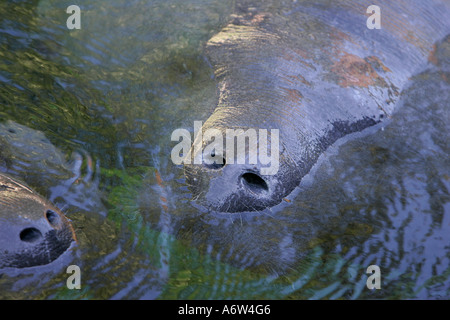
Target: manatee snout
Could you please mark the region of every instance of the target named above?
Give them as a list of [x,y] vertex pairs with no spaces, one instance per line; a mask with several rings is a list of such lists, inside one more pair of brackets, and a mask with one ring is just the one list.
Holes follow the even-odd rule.
[[1,236],[0,239],[0,247],[1,267],[10,267],[21,268],[48,264],[60,256],[70,245],[74,239],[73,231],[69,223],[61,218],[55,211],[50,209],[42,211],[42,218],[35,221],[23,216],[19,216],[15,219],[10,219],[7,223],[3,222],[0,227]]
[[21,242],[30,243],[35,243],[41,241],[45,239],[44,235],[48,237],[48,236],[53,235],[52,238],[58,239],[57,232],[66,228],[60,216],[54,211],[48,208],[43,215],[43,218],[31,224],[29,224],[27,219],[23,219],[22,224],[30,226],[25,227],[21,230],[19,234],[19,238]]
[[[282,200],[296,186],[294,177],[298,175],[297,169],[293,163],[283,156],[283,151],[277,147],[267,152],[260,149],[261,145],[270,150],[272,141],[267,145],[261,143],[260,136],[256,135],[254,145],[248,135],[248,128],[241,131],[247,138],[240,140],[237,135],[233,135],[232,155],[226,153],[230,151],[230,137],[224,136],[222,148],[212,150],[211,146],[204,142],[201,150],[202,158],[195,163],[188,164],[184,166],[187,184],[196,202],[210,210],[225,213],[231,213],[251,211],[260,211],[279,204]],[[194,157],[200,159],[197,152],[190,150]],[[261,154],[267,158],[261,158]],[[225,132],[221,127],[220,131]],[[251,145],[256,146],[252,149]]]
[[0,268],[5,267],[23,268],[48,264],[57,258],[68,249],[75,239],[75,235],[71,224],[61,211],[45,199],[39,196],[26,186],[15,180],[4,175],[0,175]]

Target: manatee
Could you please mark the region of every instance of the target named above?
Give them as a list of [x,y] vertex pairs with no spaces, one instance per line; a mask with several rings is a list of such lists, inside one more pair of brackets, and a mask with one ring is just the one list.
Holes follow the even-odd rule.
[[[63,153],[50,142],[41,131],[35,130],[11,121],[0,122],[0,268],[8,267],[23,268],[47,264],[56,259],[74,243],[76,237],[71,224],[62,212],[48,200],[41,196],[24,182],[37,186],[45,186],[53,197],[65,192],[64,188],[58,187],[57,183],[66,179],[77,179],[71,171]],[[59,197],[58,201],[64,200],[63,196]]]
[[[210,117],[203,123],[202,132],[213,129],[220,133],[209,140],[197,136],[189,159],[183,161],[186,181],[196,202],[210,211],[229,213],[259,211],[279,205],[295,189],[328,147],[340,139],[374,126],[390,118],[395,110],[403,89],[407,87],[411,76],[425,69],[433,52],[433,45],[450,33],[450,2],[437,0],[415,1],[378,1],[381,29],[369,28],[374,13],[371,1],[288,1],[275,5],[273,1],[256,2],[243,0],[236,3],[236,11],[229,24],[207,42],[204,53],[214,69],[218,91],[216,108]],[[261,170],[269,165],[258,157],[256,162],[250,163],[250,152],[238,153],[237,142],[229,148],[209,148],[211,141],[217,139],[225,145],[225,140],[238,138],[227,138],[226,130],[235,130],[235,135],[245,137],[251,129],[278,132],[279,141],[269,134],[267,149],[269,153],[273,144],[277,142],[279,162],[277,173],[265,174]],[[238,164],[237,154],[245,160],[245,164]],[[199,165],[191,160],[201,156]],[[244,150],[251,150],[249,141]],[[261,134],[257,142],[261,146]]]
[[22,182],[0,173],[0,268],[9,267],[22,268],[48,264],[57,258],[66,251],[75,239],[74,231],[71,224],[61,211]]
[[[0,171],[22,180],[33,186],[45,186],[48,193],[50,201],[57,201],[63,205],[74,206],[84,211],[98,213],[104,216],[107,211],[102,202],[102,194],[98,188],[99,180],[99,161],[95,162],[87,152],[81,149],[72,153],[68,160],[67,154],[53,144],[42,131],[36,130],[13,121],[9,120],[0,124]],[[87,169],[83,172],[83,165]]]

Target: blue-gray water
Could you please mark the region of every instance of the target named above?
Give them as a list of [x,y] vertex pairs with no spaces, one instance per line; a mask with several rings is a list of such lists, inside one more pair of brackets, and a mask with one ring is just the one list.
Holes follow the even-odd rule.
[[[256,215],[212,216],[193,206],[180,169],[170,162],[170,152],[175,143],[169,140],[175,128],[193,129],[193,120],[206,120],[214,107],[216,90],[212,69],[201,52],[205,42],[225,25],[233,9],[234,1],[134,1],[77,1],[83,13],[81,30],[68,30],[66,25],[68,1],[2,1],[0,8],[0,169],[22,179],[61,208],[72,221],[79,241],[71,250],[49,265],[34,268],[0,270],[0,298],[33,299],[75,298],[110,299],[148,298],[181,299],[266,298],[285,299],[450,298],[450,247],[449,92],[448,74],[433,67],[414,77],[403,95],[397,111],[387,122],[330,148],[287,201],[270,212]],[[81,267],[81,291],[66,288],[66,267],[73,264]],[[366,268],[374,264],[381,267],[381,290],[368,290]]]

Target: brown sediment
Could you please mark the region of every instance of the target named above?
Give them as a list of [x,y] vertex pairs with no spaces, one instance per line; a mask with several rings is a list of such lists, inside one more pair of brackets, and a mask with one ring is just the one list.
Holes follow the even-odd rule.
[[298,62],[304,65],[308,68],[312,69],[316,69],[315,68],[311,63],[306,62],[306,60],[312,60],[311,56],[306,52],[302,50],[298,49],[296,49],[292,51],[294,52],[285,51],[282,56],[285,60],[293,62]]
[[384,71],[385,72],[392,72],[389,68],[384,65],[378,57],[374,56],[369,56],[364,59],[371,64],[373,66],[378,69],[380,69]]
[[161,187],[165,186],[163,184],[163,182],[159,173],[156,169],[155,172],[155,177],[159,186]]
[[340,30],[335,27],[331,27],[332,32],[331,33],[331,37],[333,40],[333,44],[339,44],[344,42],[342,41],[347,41],[358,47],[362,47],[362,45],[361,43],[354,40],[353,37],[346,33]]
[[438,60],[436,56],[437,45],[435,44],[434,44],[432,49],[429,54],[428,59],[429,62],[435,65],[438,65]]
[[344,53],[339,60],[334,63],[330,70],[338,76],[338,84],[342,87],[356,86],[361,87],[367,87],[375,84],[380,79],[384,81],[377,73],[369,62],[362,58],[352,54]]
[[300,82],[308,86],[312,86],[313,85],[304,78],[304,77],[299,74],[299,75],[292,76],[290,75],[286,76],[286,81],[293,84],[299,82]]
[[298,91],[298,90],[294,89],[283,88],[281,89],[287,93],[287,98],[293,102],[296,103],[301,103],[301,102],[303,98],[302,94]]
[[168,201],[165,186],[162,178],[158,170],[155,169],[155,175],[156,181],[159,187],[161,188],[159,192],[160,192],[159,199],[160,201],[160,205],[163,210],[164,213],[168,213],[169,212]]
[[311,58],[310,54],[306,51],[298,48],[295,48],[293,51],[300,56],[305,59],[311,59]]

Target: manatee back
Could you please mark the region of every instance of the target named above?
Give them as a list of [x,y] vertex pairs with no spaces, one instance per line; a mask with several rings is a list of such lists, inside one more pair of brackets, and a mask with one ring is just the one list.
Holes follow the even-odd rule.
[[279,128],[285,143],[294,147],[301,152],[293,152],[293,156],[298,155],[297,159],[306,159],[311,152],[314,157],[337,139],[351,132],[359,131],[390,116],[394,110],[400,94],[411,76],[424,68],[435,43],[450,32],[450,2],[428,0],[424,1],[380,1],[376,3],[381,9],[381,29],[369,29],[366,24],[369,15],[365,12],[372,3],[368,1],[307,1],[285,2],[265,1],[261,3],[252,1],[238,1],[232,22],[207,43],[207,53],[215,69],[218,82],[219,94],[217,109],[207,122],[205,128],[218,126],[265,128]]

